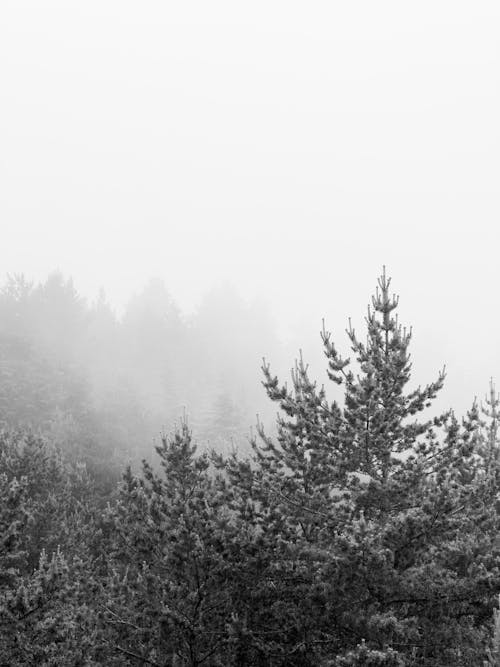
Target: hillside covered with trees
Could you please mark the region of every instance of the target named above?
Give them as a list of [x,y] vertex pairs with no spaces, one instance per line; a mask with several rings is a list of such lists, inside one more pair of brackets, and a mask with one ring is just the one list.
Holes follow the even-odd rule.
[[[259,384],[250,375],[234,377],[235,359],[226,358],[224,339],[209,332],[219,318],[215,294],[187,324],[159,284],[153,282],[118,321],[104,299],[90,307],[81,301],[70,283],[56,275],[38,287],[16,277],[5,285],[0,296],[0,414],[3,424],[0,442],[0,665],[99,665],[313,667],[477,667],[500,664],[500,621],[497,609],[500,590],[500,400],[492,383],[485,404],[474,403],[466,415],[432,413],[432,402],[445,383],[444,370],[423,387],[411,387],[410,330],[398,323],[396,299],[385,272],[379,279],[361,335],[348,326],[347,356],[326,329],[321,335],[331,387],[320,386],[310,377],[306,361],[299,357],[288,385],[278,379],[266,361],[262,370],[270,410],[280,413],[272,430],[259,421],[248,452],[213,445],[227,441],[247,417]],[[140,445],[162,409],[167,425],[188,397],[202,416],[203,393],[216,396],[203,425],[183,423],[159,441],[154,459]],[[235,354],[249,353],[246,329],[251,321],[258,345],[267,335],[265,316],[224,300],[223,307],[235,316],[227,334],[242,341]],[[128,467],[116,482],[125,451],[145,456],[141,468]],[[185,379],[189,365],[197,369],[200,381],[190,386]]]

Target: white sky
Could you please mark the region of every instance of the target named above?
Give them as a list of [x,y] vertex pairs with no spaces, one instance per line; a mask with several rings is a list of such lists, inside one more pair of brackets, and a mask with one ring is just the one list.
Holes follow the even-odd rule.
[[39,280],[56,267],[74,278],[78,290],[93,298],[101,284],[117,308],[152,275],[161,276],[182,308],[190,310],[210,284],[229,279],[245,296],[265,295],[283,329],[315,340],[322,316],[341,334],[348,314],[359,322],[382,264],[386,264],[402,300],[403,319],[415,326],[415,363],[432,373],[446,361],[449,371],[449,401],[463,408],[475,393],[484,393],[490,375],[500,376],[499,252],[500,168],[500,2],[458,2],[290,2],[171,2],[3,0],[0,6],[0,273],[23,272]]

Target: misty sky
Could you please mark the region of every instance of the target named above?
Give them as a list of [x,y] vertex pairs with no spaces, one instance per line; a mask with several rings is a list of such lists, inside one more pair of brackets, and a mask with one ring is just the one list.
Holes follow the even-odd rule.
[[39,280],[56,267],[74,278],[77,289],[92,299],[101,285],[117,309],[152,276],[161,276],[184,311],[192,310],[207,287],[228,280],[246,297],[266,298],[282,330],[302,341],[306,350],[315,347],[323,315],[342,343],[347,316],[359,324],[383,263],[401,296],[401,318],[414,325],[417,380],[430,380],[445,362],[450,374],[445,403],[464,409],[476,393],[483,394],[491,374],[500,380],[500,45],[500,2],[486,2],[234,2],[168,2],[2,0],[0,10],[0,275],[17,271]]

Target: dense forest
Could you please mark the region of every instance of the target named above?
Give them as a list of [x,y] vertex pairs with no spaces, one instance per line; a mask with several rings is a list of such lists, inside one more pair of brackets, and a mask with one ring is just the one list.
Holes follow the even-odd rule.
[[[301,355],[287,384],[274,375],[273,355],[281,354],[268,317],[261,307],[244,304],[228,290],[210,293],[192,318],[183,317],[161,282],[153,281],[117,318],[103,296],[91,306],[78,296],[71,281],[56,273],[38,286],[19,276],[9,278],[0,293],[0,665],[85,666],[100,665],[314,667],[478,666],[500,664],[500,539],[500,399],[491,383],[485,402],[474,402],[466,415],[434,414],[432,402],[445,383],[444,370],[423,387],[411,386],[410,331],[398,322],[397,303],[385,272],[380,276],[361,335],[348,326],[345,356],[326,329],[321,336],[331,388],[315,383]],[[245,445],[262,393],[258,372],[267,393],[268,410]],[[249,368],[259,354],[270,360]],[[268,427],[267,416],[278,412],[276,423]]]

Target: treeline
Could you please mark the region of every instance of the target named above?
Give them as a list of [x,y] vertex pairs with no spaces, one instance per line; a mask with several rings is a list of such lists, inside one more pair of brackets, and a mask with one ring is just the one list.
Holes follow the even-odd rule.
[[296,364],[290,386],[282,385],[265,364],[264,382],[271,403],[281,410],[274,436],[260,426],[253,442],[252,458],[197,451],[186,424],[158,445],[159,466],[144,462],[141,473],[127,469],[114,496],[102,504],[86,467],[70,463],[52,445],[32,436],[4,432],[0,440],[0,665],[99,665],[315,667],[407,666],[460,667],[500,664],[500,620],[495,611],[500,591],[500,449],[499,434],[500,400],[492,387],[484,407],[476,403],[462,420],[451,412],[429,418],[424,415],[444,383],[444,372],[427,386],[411,389],[410,333],[399,325],[387,278],[382,276],[368,316],[366,336],[348,329],[351,360],[341,355],[328,332],[322,332],[329,377],[345,393],[342,402],[331,401],[324,387],[311,380],[302,358]]
[[248,448],[249,426],[255,422],[255,413],[262,410],[263,398],[258,375],[259,360],[265,354],[278,355],[278,347],[270,318],[263,305],[246,303],[227,286],[207,293],[195,313],[190,318],[183,315],[161,281],[153,280],[128,303],[122,316],[118,318],[102,293],[94,303],[89,303],[78,294],[71,280],[56,272],[37,285],[21,276],[9,276],[0,290],[0,423],[5,428],[31,428],[96,470],[113,472],[129,458],[135,461],[152,456],[154,436],[158,445],[160,431],[167,430],[185,413],[197,438],[222,451],[234,446]]

